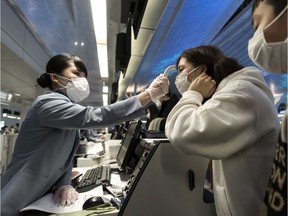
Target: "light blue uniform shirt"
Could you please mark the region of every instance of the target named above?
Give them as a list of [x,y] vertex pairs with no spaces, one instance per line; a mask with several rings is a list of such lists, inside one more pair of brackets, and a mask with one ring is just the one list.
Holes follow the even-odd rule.
[[85,107],[74,103],[66,96],[60,93],[53,92],[38,97],[34,102],[23,123],[16,142],[12,160],[6,171],[1,178],[1,209],[2,215],[9,216],[13,216],[17,215],[18,211],[29,204],[42,196],[46,193],[63,185],[71,185],[70,176],[73,165],[74,154],[78,147],[79,141],[79,129],[103,127],[134,119],[145,114],[137,97],[133,97],[123,101],[102,107]]

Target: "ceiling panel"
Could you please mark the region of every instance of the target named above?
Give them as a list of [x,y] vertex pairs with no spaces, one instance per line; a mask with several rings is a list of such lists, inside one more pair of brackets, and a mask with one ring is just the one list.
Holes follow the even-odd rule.
[[[21,19],[14,19],[11,11],[6,8],[6,4],[2,4],[1,16],[12,17],[1,26],[2,42],[9,44],[9,48],[15,52],[12,57],[16,63],[24,69],[33,71],[31,80],[35,81],[35,76],[43,72],[47,61],[52,55],[64,52],[72,53],[81,57],[87,65],[89,73],[88,80],[91,87],[91,94],[82,104],[98,106],[102,104],[102,86],[105,82],[111,88],[112,82],[119,80],[119,97],[125,96],[126,91],[133,94],[147,86],[156,76],[164,71],[167,66],[174,64],[181,51],[188,48],[205,44],[215,44],[227,55],[238,59],[240,63],[246,66],[254,65],[247,55],[247,44],[253,33],[250,23],[251,17],[251,5],[242,7],[244,0],[163,0],[159,1],[149,0],[145,12],[137,40],[132,39],[132,53],[125,77],[121,74],[115,72],[116,35],[120,32],[125,32],[126,24],[120,22],[121,10],[121,0],[107,0],[107,15],[109,79],[101,79],[90,5],[90,0],[31,0],[27,1],[19,0],[2,0],[5,2],[9,2],[15,12]],[[270,75],[263,71],[267,82],[275,94],[284,94],[287,99],[287,75],[280,76]],[[11,62],[3,62],[12,58],[4,46],[2,58],[2,69],[7,72],[11,70],[10,76],[19,78],[12,66]],[[239,8],[244,8],[233,20],[229,20]],[[6,88],[13,87],[12,82],[6,82]],[[172,82],[175,77],[175,73],[168,76]],[[24,60],[25,64],[18,62],[19,58]],[[26,83],[31,86],[31,83],[24,80],[22,84]],[[35,47],[36,42],[43,48]],[[84,46],[79,46],[80,42],[84,42]],[[75,47],[75,42],[79,43]],[[9,78],[6,73],[5,78]],[[40,93],[38,89],[36,94]]]
[[145,12],[143,17],[142,22],[140,27],[143,29],[156,29],[157,26],[164,10],[168,1],[169,0],[154,1],[156,0],[149,0],[147,4]]
[[[77,55],[84,61],[87,67],[89,76],[89,82],[93,91],[85,101],[81,102],[86,105],[90,104],[96,106],[102,105],[102,87],[103,83],[100,76],[99,66],[97,54],[96,42],[93,25],[90,2],[89,0],[76,1],[42,0],[31,0],[27,1],[15,0],[8,0],[15,10],[25,23],[29,31],[25,31],[21,38],[25,39],[23,43],[26,56],[21,57],[27,59],[40,56],[39,47],[34,45],[38,44],[34,41],[36,37],[38,42],[48,49],[51,54],[50,56],[65,52]],[[41,64],[45,68],[48,59],[44,58]],[[46,71],[39,71],[39,74]],[[84,43],[83,47],[80,43]],[[75,42],[79,43],[76,46]],[[96,92],[99,94],[92,94]]]
[[3,44],[1,46],[1,90],[5,90],[7,92],[18,93],[22,95],[24,99],[32,101],[35,97],[37,93],[40,93],[37,87],[36,78],[37,80],[38,75],[33,69],[32,67],[25,62],[18,56]]
[[242,3],[242,0],[231,0],[227,1],[217,0],[210,0],[200,1],[187,0],[183,1],[178,1],[178,5],[173,1],[169,1],[167,7],[162,16],[158,27],[143,59],[133,79],[135,83],[143,83],[143,81],[148,83],[159,74],[163,72],[167,66],[174,64],[179,54],[184,50],[191,47],[210,43],[220,30]]
[[[1,79],[3,79],[7,81],[1,85],[1,89],[4,90],[6,89],[6,92],[10,93],[9,89],[13,86],[13,93],[15,93],[22,94],[20,95],[24,98],[28,96],[34,95],[34,99],[36,97],[37,89],[36,91],[35,83],[30,83],[32,82],[28,80],[28,82],[23,82],[23,80],[16,76],[14,76],[4,70],[2,70],[1,73]],[[13,62],[16,63],[18,62]]]
[[[138,35],[137,40],[135,40],[133,39],[131,44],[132,46],[131,55],[134,56],[144,56],[146,50],[150,43],[154,33],[154,29],[150,29],[140,28]],[[141,43],[138,42],[141,41]]]
[[[8,4],[5,3],[5,1],[3,2],[1,2],[1,18],[4,18],[5,20],[1,21],[1,29],[9,35],[10,37],[15,38],[15,40],[21,48],[22,46],[23,48],[24,42],[25,27],[23,24],[20,19],[14,19],[14,14],[9,8]],[[9,20],[9,22],[6,21]]]

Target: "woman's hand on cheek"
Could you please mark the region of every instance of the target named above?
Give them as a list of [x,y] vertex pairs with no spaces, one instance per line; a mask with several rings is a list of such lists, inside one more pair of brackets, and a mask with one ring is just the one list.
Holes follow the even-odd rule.
[[216,83],[211,77],[204,73],[201,73],[190,85],[188,90],[191,90],[199,92],[203,97],[204,99],[207,98],[211,97],[214,92],[215,92],[216,88]]

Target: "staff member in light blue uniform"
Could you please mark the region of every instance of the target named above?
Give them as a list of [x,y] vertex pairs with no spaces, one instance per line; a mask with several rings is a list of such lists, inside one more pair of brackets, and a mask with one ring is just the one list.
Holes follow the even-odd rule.
[[166,123],[165,133],[174,147],[185,154],[202,156],[212,160],[213,191],[216,210],[218,216],[258,216],[260,207],[263,201],[272,165],[273,158],[280,126],[273,100],[273,96],[263,77],[262,73],[255,67],[243,67],[234,60],[223,55],[221,51],[212,46],[202,46],[185,50],[177,60],[178,75],[176,79],[176,86],[182,94],[182,97],[169,114]]
[[35,100],[22,125],[16,142],[12,160],[6,171],[1,177],[1,214],[7,216],[15,216],[23,208],[48,192],[54,192],[54,198],[56,202],[65,205],[72,205],[79,195],[71,185],[70,177],[73,164],[74,154],[77,149],[79,141],[79,129],[83,129],[99,127],[103,127],[129,120],[145,115],[145,109],[141,108],[151,101],[156,99],[168,93],[169,82],[167,78],[162,75],[158,76],[144,92],[138,95],[111,105],[100,107],[85,107],[74,103],[85,99],[89,94],[89,85],[86,79],[87,75],[87,70],[85,65],[79,57],[67,54],[60,54],[51,58],[47,64],[45,73],[36,80],[42,88],[49,87],[53,92],[39,96]]

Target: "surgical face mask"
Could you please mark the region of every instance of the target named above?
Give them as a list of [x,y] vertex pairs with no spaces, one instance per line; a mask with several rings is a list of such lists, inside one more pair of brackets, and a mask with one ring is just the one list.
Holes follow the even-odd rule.
[[[282,74],[287,73],[287,40],[279,42],[267,43],[264,36],[263,29],[260,26],[255,32],[253,37],[249,40],[248,47],[248,54],[251,60],[259,67],[263,69],[268,72],[274,73],[278,73]],[[281,15],[286,12],[288,7],[286,7],[273,21],[264,28],[264,30],[266,29],[278,20]]]
[[199,68],[199,66],[195,68],[186,74],[182,75],[182,73],[181,73],[176,76],[175,84],[179,92],[182,94],[186,91],[187,91],[189,87],[191,84],[192,83],[188,81],[188,76],[189,74],[194,72],[195,71]]
[[63,87],[66,89],[67,96],[72,100],[76,102],[82,101],[84,99],[89,96],[90,91],[89,84],[86,78],[85,77],[77,78],[73,78],[69,79],[65,77],[60,76],[56,74],[53,74],[63,79],[68,81],[67,85]]

